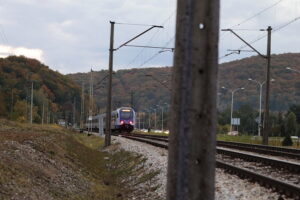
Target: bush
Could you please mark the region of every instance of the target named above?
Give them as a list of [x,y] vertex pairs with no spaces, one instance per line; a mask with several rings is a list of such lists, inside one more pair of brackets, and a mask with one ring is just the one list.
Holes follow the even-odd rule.
[[286,136],[282,142],[282,146],[292,146],[293,144],[293,142],[290,136]]
[[228,133],[230,129],[230,125],[218,125],[217,128],[217,133],[220,134],[227,134]]

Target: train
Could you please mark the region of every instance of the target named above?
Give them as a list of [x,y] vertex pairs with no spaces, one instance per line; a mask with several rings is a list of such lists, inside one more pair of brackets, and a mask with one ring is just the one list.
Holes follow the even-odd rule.
[[[111,130],[114,132],[131,132],[134,130],[136,122],[136,114],[133,108],[129,107],[121,107],[111,112]],[[88,130],[99,131],[99,128],[103,127],[103,131],[105,131],[106,127],[106,113],[102,113],[104,114],[99,114],[95,116],[90,117],[85,124],[85,129]]]

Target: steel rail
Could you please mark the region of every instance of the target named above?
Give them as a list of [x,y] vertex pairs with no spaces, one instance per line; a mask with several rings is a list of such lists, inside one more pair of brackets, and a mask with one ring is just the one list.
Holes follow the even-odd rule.
[[225,169],[225,171],[229,172],[229,173],[238,175],[240,178],[245,179],[249,179],[250,181],[254,181],[265,187],[270,188],[271,188],[281,194],[284,194],[295,199],[300,199],[300,188],[296,185],[280,181],[248,170],[234,166],[224,162],[217,160],[215,165],[219,168]]
[[287,157],[295,159],[300,159],[300,150],[296,149],[289,148],[285,148],[272,146],[259,145],[253,144],[241,143],[233,142],[217,141],[217,146],[219,146],[231,148],[248,151],[260,153],[270,155],[276,156]]
[[217,148],[216,151],[219,154],[221,154],[229,156],[233,158],[239,158],[248,161],[253,162],[257,162],[264,163],[264,164],[272,166],[279,169],[285,169],[290,172],[297,173],[299,174],[300,172],[300,164],[295,163],[291,162],[284,161],[276,159],[269,158],[261,156],[238,152],[225,149],[223,149]]

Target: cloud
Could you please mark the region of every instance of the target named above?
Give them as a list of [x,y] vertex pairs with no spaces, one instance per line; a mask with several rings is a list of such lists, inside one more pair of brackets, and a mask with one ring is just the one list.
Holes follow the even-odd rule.
[[66,20],[59,23],[53,23],[48,25],[48,29],[51,35],[57,40],[61,40],[67,42],[76,42],[77,40],[77,38],[74,33],[71,33],[66,30],[74,24],[74,21],[70,20]]
[[[30,53],[45,59],[50,67],[63,73],[69,73],[89,71],[92,66],[96,70],[107,69],[110,28],[109,21],[142,24],[154,24],[161,25],[165,20],[164,29],[154,29],[131,43],[133,44],[155,46],[165,46],[167,41],[173,38],[175,32],[176,0],[87,0],[14,0],[0,1],[0,23],[3,27],[7,40],[3,39],[0,32],[0,44],[8,46],[12,48],[21,47],[42,49],[43,51],[35,51]],[[270,25],[274,27],[283,24],[300,14],[300,0],[284,0],[276,6],[235,28],[244,29],[258,29],[265,28]],[[221,4],[221,28],[226,28],[239,23],[277,2],[279,0],[266,0],[262,1],[256,0],[249,1],[223,0]],[[277,53],[300,51],[296,41],[300,30],[300,20],[272,35],[272,52]],[[125,47],[115,52],[114,60],[114,69],[138,67],[160,50],[154,49],[146,49],[137,57],[141,49]],[[115,28],[115,47],[144,31],[148,27],[127,26],[117,24]],[[230,33],[222,33],[220,40],[220,56],[228,54],[227,49],[237,49],[243,44],[239,39]],[[141,67],[154,66],[168,66],[172,64],[172,54],[164,53]],[[251,41],[264,33],[257,31],[237,31],[246,41]],[[264,53],[266,48],[266,40],[265,38],[252,45]],[[228,56],[220,62],[243,58],[241,57],[250,56],[244,53]],[[174,40],[167,46],[174,47]]]
[[10,55],[14,55],[21,56],[21,55],[27,57],[36,59],[40,61],[44,61],[43,56],[43,51],[40,49],[32,49],[24,47],[15,47],[0,45],[0,57],[6,57]]

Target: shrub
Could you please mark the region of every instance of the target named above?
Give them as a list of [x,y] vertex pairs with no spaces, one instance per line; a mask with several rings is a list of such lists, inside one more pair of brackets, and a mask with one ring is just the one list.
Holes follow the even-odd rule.
[[282,146],[292,146],[293,144],[293,142],[290,136],[286,136],[282,142]]

